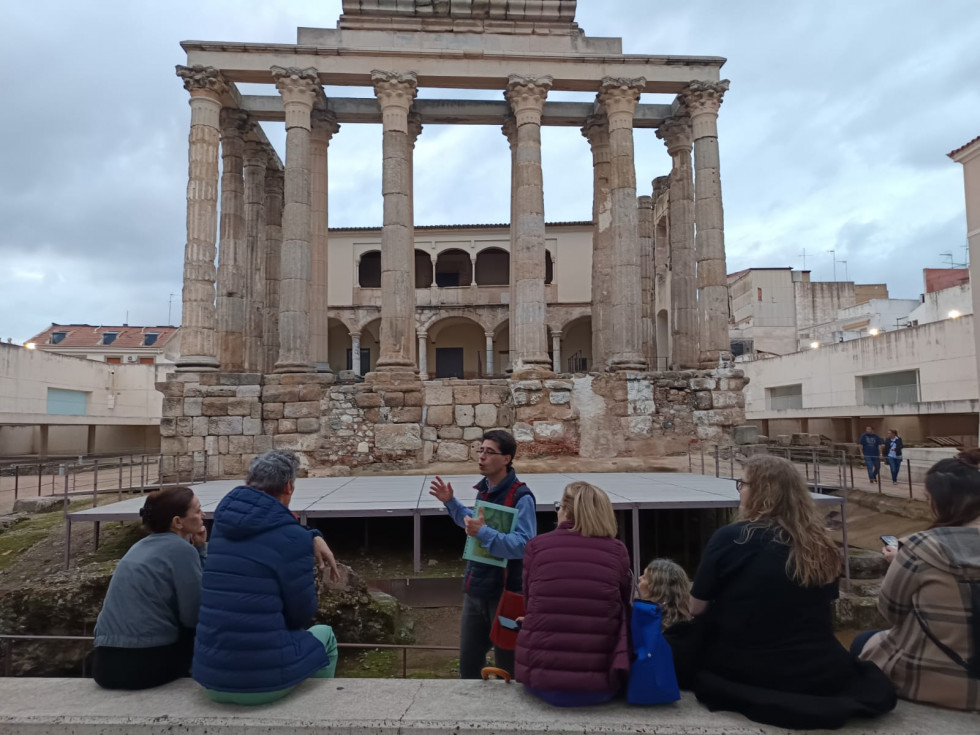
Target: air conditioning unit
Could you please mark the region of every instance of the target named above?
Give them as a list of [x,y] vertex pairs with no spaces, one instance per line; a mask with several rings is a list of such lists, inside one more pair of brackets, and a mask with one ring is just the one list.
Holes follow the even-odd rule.
[[125,355],[122,360],[127,363],[137,363],[139,359],[137,355]]

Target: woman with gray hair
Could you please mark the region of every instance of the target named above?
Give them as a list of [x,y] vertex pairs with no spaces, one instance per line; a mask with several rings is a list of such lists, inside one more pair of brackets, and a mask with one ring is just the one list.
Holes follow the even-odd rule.
[[233,489],[216,508],[208,561],[205,565],[192,675],[216,702],[250,705],[263,704],[282,698],[306,678],[333,678],[337,660],[337,640],[329,625],[310,626],[318,607],[314,568],[329,563],[334,579],[339,577],[335,561],[319,531],[305,529],[288,509],[299,467],[298,458],[290,452],[272,451],[254,458],[244,485]]

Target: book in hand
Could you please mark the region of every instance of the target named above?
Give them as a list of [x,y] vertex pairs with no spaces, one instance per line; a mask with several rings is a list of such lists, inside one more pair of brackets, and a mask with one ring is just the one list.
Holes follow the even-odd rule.
[[[517,509],[480,500],[477,500],[474,506],[474,514],[478,514],[478,509],[482,507],[486,525],[501,533],[507,534],[512,533],[516,525],[517,515]],[[484,548],[476,537],[468,536],[464,548],[462,558],[467,560],[501,567],[505,567],[508,560],[500,557],[493,556]]]

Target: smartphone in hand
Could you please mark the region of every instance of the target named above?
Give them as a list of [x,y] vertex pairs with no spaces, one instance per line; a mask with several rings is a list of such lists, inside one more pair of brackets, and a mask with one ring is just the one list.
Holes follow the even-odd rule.
[[520,623],[515,620],[505,617],[501,615],[498,615],[498,621],[501,626],[505,628],[510,630],[519,631],[521,627]]
[[883,544],[888,547],[897,548],[898,546],[898,542],[897,538],[893,535],[881,535],[880,538]]

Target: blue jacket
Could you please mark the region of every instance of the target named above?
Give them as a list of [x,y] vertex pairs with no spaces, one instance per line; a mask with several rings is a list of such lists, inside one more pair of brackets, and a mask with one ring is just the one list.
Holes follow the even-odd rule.
[[239,486],[224,497],[214,512],[214,524],[203,574],[201,601],[194,652],[193,678],[206,688],[226,692],[245,693],[279,691],[296,685],[330,662],[323,645],[307,630],[318,608],[312,532],[302,527],[286,506],[270,495],[247,486]]

